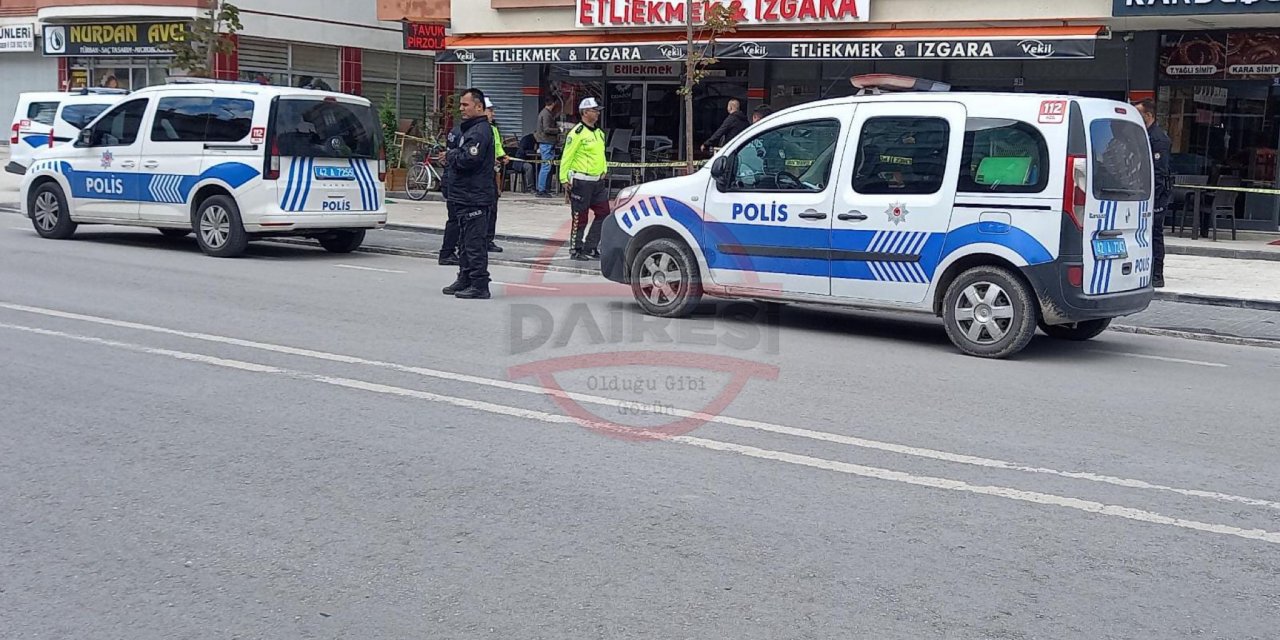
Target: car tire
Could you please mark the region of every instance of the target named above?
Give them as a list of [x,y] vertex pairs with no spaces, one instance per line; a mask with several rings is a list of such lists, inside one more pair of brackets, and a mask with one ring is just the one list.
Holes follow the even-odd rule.
[[32,194],[29,206],[33,227],[40,237],[51,239],[68,239],[74,234],[78,226],[71,218],[70,212],[63,190],[55,183],[49,182],[42,185]]
[[362,244],[365,238],[366,231],[362,229],[351,231],[339,231],[318,238],[319,242],[323,248],[332,253],[344,254],[356,251]]
[[192,233],[192,231],[188,230],[172,228],[159,228],[158,230],[164,237],[176,239],[184,238]]
[[202,202],[193,215],[193,227],[199,247],[207,255],[213,257],[226,258],[242,256],[247,248],[249,237],[243,226],[238,208],[233,198],[226,196],[212,196]]
[[664,238],[648,242],[635,255],[631,264],[631,287],[635,299],[645,312],[653,316],[671,318],[686,317],[691,315],[701,301],[703,293],[698,263],[689,247],[682,242]]
[[1108,329],[1113,319],[1090,320],[1071,324],[1059,325],[1048,325],[1042,322],[1040,324],[1040,329],[1048,336],[1056,339],[1081,342],[1090,340],[1098,336]]
[[964,353],[978,357],[997,359],[1007,358],[1023,350],[1034,336],[1038,321],[1038,308],[1029,286],[1008,269],[991,266],[983,266],[969,269],[956,278],[948,288],[943,303],[944,325],[948,336],[956,347]]

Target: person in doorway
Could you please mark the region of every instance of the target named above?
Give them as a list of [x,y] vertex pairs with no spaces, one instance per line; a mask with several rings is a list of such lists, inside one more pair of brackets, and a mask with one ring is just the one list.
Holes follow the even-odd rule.
[[[570,238],[572,259],[582,261],[599,258],[598,246],[604,217],[610,215],[608,182],[605,178],[607,167],[605,132],[598,127],[602,109],[595,97],[587,97],[579,104],[581,122],[569,132],[561,160],[559,177],[571,206],[572,228]],[[588,224],[589,213],[595,213],[584,242],[583,234]]]
[[1165,247],[1163,226],[1170,199],[1172,183],[1172,176],[1170,167],[1171,139],[1167,132],[1158,124],[1156,117],[1156,108],[1153,100],[1147,99],[1137,103],[1136,107],[1146,125],[1152,151],[1154,175],[1152,214],[1153,218],[1151,227],[1153,256],[1152,263],[1152,287],[1161,288],[1165,287],[1164,276]]
[[102,88],[113,89],[119,89],[119,82],[115,75],[111,74],[108,74],[102,78],[101,86]]
[[765,118],[766,118],[774,113],[773,109],[768,105],[761,105],[753,111],[752,118],[752,124],[756,123]]
[[486,97],[485,102],[485,114],[489,121],[492,131],[493,143],[495,154],[495,200],[489,214],[486,241],[487,252],[503,252],[502,248],[495,243],[496,237],[497,203],[501,193],[501,182],[503,174],[503,168],[511,161],[503,147],[501,135],[496,120],[495,110],[492,101]]
[[538,165],[528,161],[539,157],[538,146],[534,133],[524,135],[520,140],[513,161],[510,166],[512,170],[520,173],[524,179],[523,191],[526,195],[536,192]]
[[495,157],[493,130],[485,114],[485,97],[479,89],[471,88],[463,92],[459,105],[463,122],[459,125],[460,135],[457,143],[444,154],[443,163],[446,169],[446,198],[457,222],[460,236],[459,269],[455,282],[444,289],[442,293],[464,299],[490,299],[487,246],[488,217],[497,200],[496,185],[493,172]]
[[741,100],[731,98],[727,107],[728,114],[721,125],[706,143],[701,146],[701,151],[706,152],[709,147],[713,148],[725,145],[749,126],[747,118],[742,112]]
[[539,114],[537,120],[537,127],[534,134],[538,147],[539,158],[543,163],[540,168],[537,184],[537,197],[552,197],[549,191],[552,166],[555,156],[555,147],[559,142],[560,130],[556,115],[558,101],[553,97],[549,97],[544,100],[544,107]]

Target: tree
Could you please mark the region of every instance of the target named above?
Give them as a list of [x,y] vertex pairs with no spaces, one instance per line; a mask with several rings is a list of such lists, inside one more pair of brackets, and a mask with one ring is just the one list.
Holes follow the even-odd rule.
[[204,4],[202,13],[194,22],[183,41],[170,44],[169,48],[175,55],[170,65],[172,69],[181,70],[194,77],[213,77],[216,69],[216,60],[218,55],[228,55],[234,51],[233,36],[244,28],[240,20],[240,9],[226,0],[203,0]]
[[685,75],[684,84],[677,92],[684,97],[685,135],[685,154],[688,173],[694,170],[693,101],[694,88],[707,76],[707,68],[717,63],[714,55],[718,39],[723,35],[734,32],[738,24],[734,9],[728,4],[702,5],[706,8],[700,34],[701,41],[695,37],[695,17],[694,10],[695,0],[686,0],[685,14],[686,20],[686,46]]

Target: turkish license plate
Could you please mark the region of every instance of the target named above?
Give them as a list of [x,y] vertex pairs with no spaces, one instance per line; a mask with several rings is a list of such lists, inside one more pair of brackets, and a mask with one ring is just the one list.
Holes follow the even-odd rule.
[[1126,243],[1124,238],[1100,238],[1093,240],[1093,247],[1095,259],[1100,260],[1109,260],[1125,258],[1128,256]]

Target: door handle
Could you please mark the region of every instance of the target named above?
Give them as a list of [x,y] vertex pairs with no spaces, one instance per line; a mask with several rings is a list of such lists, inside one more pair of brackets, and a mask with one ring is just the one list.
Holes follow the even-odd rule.
[[1106,231],[1102,231],[1098,233],[1098,237],[1107,238],[1123,237],[1123,231],[1119,230],[1108,230]]
[[842,221],[864,221],[868,219],[868,216],[857,211],[850,211],[850,212],[838,215],[838,219]]
[[153,169],[158,167],[159,163],[155,161],[148,161],[143,164],[143,167],[147,169]]
[[127,169],[131,169],[137,166],[134,161],[125,161],[121,163],[121,167]]
[[800,218],[808,220],[823,220],[827,218],[827,214],[811,209],[798,214]]

